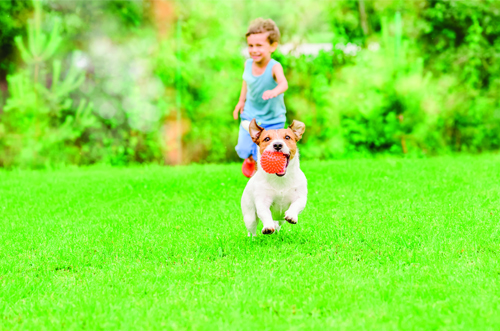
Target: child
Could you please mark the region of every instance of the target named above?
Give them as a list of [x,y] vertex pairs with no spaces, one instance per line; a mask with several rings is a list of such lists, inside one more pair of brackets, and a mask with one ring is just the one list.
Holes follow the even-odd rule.
[[271,58],[271,54],[276,50],[280,34],[277,25],[270,19],[265,20],[260,18],[252,22],[246,34],[248,49],[251,59],[246,61],[243,76],[243,83],[239,100],[233,112],[233,116],[236,121],[240,112],[242,121],[240,125],[238,143],[235,149],[238,155],[244,160],[242,168],[243,175],[250,177],[256,172],[257,146],[253,142],[248,131],[248,122],[255,118],[258,125],[266,129],[284,129],[286,111],[283,94],[288,88],[288,84],[283,72],[281,64]]

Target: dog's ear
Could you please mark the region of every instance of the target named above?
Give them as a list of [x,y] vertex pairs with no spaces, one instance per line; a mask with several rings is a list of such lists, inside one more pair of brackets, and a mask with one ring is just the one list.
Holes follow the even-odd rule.
[[249,127],[249,132],[252,139],[254,143],[259,144],[259,138],[261,134],[264,129],[257,124],[255,118],[250,122]]
[[293,132],[295,135],[297,139],[295,140],[299,141],[302,137],[303,134],[305,130],[305,124],[299,121],[295,120],[294,119],[292,123],[289,127]]

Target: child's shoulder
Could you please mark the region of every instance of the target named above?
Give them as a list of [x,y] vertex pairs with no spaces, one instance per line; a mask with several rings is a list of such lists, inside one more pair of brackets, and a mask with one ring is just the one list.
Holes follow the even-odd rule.
[[278,60],[271,59],[270,65],[271,65],[273,73],[275,73],[277,71],[283,71],[283,67],[280,62],[276,61]]
[[278,66],[282,66],[280,62],[272,58],[271,59],[270,64],[273,66],[280,65]]

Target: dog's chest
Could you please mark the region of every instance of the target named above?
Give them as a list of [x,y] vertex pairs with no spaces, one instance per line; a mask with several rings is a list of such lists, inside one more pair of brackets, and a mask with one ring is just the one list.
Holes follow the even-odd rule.
[[295,188],[284,188],[280,190],[273,190],[271,195],[272,203],[270,208],[273,215],[280,216],[284,215],[284,213],[294,201],[298,198],[297,189]]

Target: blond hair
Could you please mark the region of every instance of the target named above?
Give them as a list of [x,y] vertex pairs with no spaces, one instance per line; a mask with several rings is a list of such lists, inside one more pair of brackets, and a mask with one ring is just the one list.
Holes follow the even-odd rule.
[[269,19],[258,18],[251,22],[251,23],[246,34],[246,38],[247,37],[252,34],[264,33],[269,32],[268,39],[270,44],[272,44],[279,41],[280,37],[280,33],[278,28],[274,21]]

